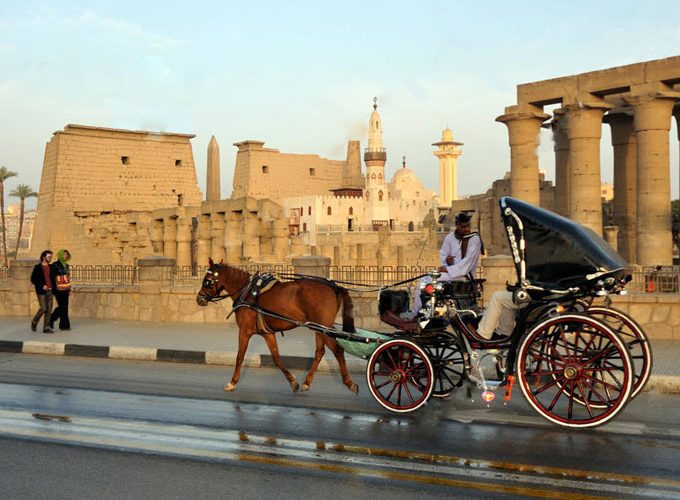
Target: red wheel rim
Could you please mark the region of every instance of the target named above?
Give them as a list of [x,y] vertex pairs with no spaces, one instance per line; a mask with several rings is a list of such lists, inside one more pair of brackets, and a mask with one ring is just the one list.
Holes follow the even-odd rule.
[[393,340],[378,347],[369,360],[367,371],[367,379],[370,391],[379,403],[390,410],[397,412],[408,412],[413,411],[425,404],[433,389],[433,371],[431,363],[424,351],[414,343],[406,340]]

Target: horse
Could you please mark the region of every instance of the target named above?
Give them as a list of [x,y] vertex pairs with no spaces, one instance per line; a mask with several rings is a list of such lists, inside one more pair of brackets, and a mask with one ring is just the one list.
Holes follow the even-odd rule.
[[[235,369],[231,381],[223,388],[227,393],[234,390],[240,378],[241,369],[250,339],[256,333],[262,335],[270,351],[273,360],[290,384],[294,393],[300,390],[296,377],[286,368],[280,357],[275,332],[284,332],[308,321],[330,329],[338,312],[342,306],[343,332],[355,333],[352,301],[347,290],[326,279],[313,277],[301,278],[286,282],[276,281],[273,286],[254,299],[252,292],[253,275],[222,262],[216,263],[209,258],[209,266],[196,299],[199,306],[206,306],[210,303],[228,296],[234,303],[234,312],[239,331],[238,350]],[[316,348],[313,363],[300,389],[308,392],[319,363],[328,347],[336,358],[344,384],[353,394],[358,394],[358,388],[349,375],[342,347],[331,336],[315,331]]]

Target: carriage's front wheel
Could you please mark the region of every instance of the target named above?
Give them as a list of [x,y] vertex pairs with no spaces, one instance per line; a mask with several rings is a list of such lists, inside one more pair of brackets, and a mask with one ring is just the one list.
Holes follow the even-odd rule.
[[632,361],[626,343],[606,325],[591,317],[575,314],[570,314],[548,319],[535,326],[521,341],[517,355],[517,374],[520,387],[529,404],[546,419],[560,426],[576,428],[592,427],[606,423],[621,411],[630,398],[634,376]]
[[372,395],[382,406],[392,411],[403,413],[415,411],[428,401],[433,389],[433,367],[425,351],[413,342],[405,339],[395,339],[380,345],[373,353],[369,359],[367,369],[367,384]]

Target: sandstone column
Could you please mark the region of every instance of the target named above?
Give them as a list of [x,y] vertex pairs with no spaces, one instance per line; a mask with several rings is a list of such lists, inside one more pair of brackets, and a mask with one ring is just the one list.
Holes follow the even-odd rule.
[[604,118],[604,122],[610,124],[614,164],[614,222],[619,228],[617,240],[618,252],[629,262],[633,263],[637,262],[636,224],[637,194],[636,140],[634,131],[633,116],[622,112],[610,112]]
[[177,220],[177,233],[176,237],[177,243],[177,248],[176,263],[178,267],[189,267],[192,265],[191,252],[191,240],[192,236],[191,231],[191,217],[183,217],[178,219]]
[[527,104],[505,107],[505,114],[497,117],[496,121],[505,123],[508,128],[511,153],[511,195],[515,197],[538,206],[540,205],[539,176],[537,150],[540,127],[543,121],[550,117],[538,107]]
[[644,266],[655,265],[672,265],[672,245],[670,195],[669,136],[672,113],[676,100],[680,99],[680,93],[671,91],[665,85],[659,84],[654,86],[647,85],[632,89],[631,94],[626,100],[633,107],[637,149],[637,263]]
[[274,255],[277,262],[284,262],[287,254],[288,254],[288,220],[284,217],[279,217],[274,222],[273,234],[274,240]]
[[561,109],[554,110],[554,116],[551,124],[551,128],[553,133],[555,161],[555,192],[556,212],[565,217],[569,215],[569,181],[570,177],[569,164],[569,142],[567,134],[567,119],[565,110]]
[[569,162],[570,168],[569,191],[569,217],[575,221],[590,228],[598,234],[602,236],[602,212],[601,189],[600,156],[600,144],[603,113],[612,106],[594,98],[587,102],[581,102],[565,106],[567,117],[567,134],[569,142]]
[[603,233],[605,241],[616,251],[618,252],[618,234],[619,230],[618,226],[603,226]]
[[224,234],[225,262],[232,265],[240,264],[241,250],[241,214],[236,212],[229,211],[224,214],[225,221]]
[[207,266],[211,251],[212,241],[210,217],[202,213],[198,218],[197,241],[197,253],[196,262],[198,266]]
[[153,220],[149,229],[150,235],[150,240],[152,244],[152,250],[154,254],[163,254],[163,220]]
[[212,258],[215,262],[219,262],[224,259],[225,255],[224,248],[224,240],[225,218],[223,213],[214,212],[210,214],[211,237],[211,254]]
[[206,201],[216,201],[220,199],[220,167],[219,146],[214,135],[213,135],[209,143],[207,158]]
[[243,214],[243,258],[252,261],[256,261],[260,260],[260,243],[258,227],[259,225],[259,221],[258,214],[244,209]]
[[177,218],[174,216],[164,218],[163,235],[163,252],[165,258],[176,259],[177,253]]

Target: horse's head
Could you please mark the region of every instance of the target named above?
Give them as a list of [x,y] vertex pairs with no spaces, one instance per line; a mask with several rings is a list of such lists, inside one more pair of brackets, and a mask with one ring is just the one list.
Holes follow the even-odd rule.
[[209,262],[209,267],[203,279],[201,288],[197,294],[196,300],[199,306],[206,306],[215,298],[219,296],[221,291],[224,289],[220,281],[219,274],[221,265],[215,263],[210,257]]

